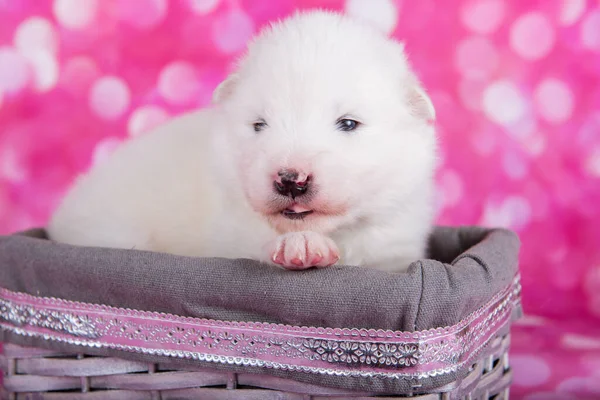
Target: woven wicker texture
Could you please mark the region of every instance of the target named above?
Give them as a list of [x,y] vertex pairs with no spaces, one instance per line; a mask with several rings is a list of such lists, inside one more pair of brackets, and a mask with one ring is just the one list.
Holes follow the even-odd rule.
[[[70,354],[49,350],[5,344],[0,359],[0,367],[4,372],[3,399],[63,399],[67,400],[82,399],[132,400],[145,399],[208,399],[223,400],[227,399],[268,400],[369,399],[382,398],[370,393],[360,393],[321,387],[280,378],[256,374],[232,373],[213,370],[185,369],[174,370],[166,365],[141,363],[118,358],[90,356],[83,354]],[[511,373],[508,360],[509,335],[495,337],[482,353],[480,357],[463,380],[439,389],[438,393],[397,395],[386,399],[410,398],[415,400],[488,399],[500,400],[508,398]]]

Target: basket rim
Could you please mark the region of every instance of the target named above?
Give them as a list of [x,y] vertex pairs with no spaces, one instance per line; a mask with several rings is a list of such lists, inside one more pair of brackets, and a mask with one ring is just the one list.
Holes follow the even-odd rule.
[[[0,286],[9,290],[82,302],[219,320],[236,321],[258,321],[304,327],[371,328],[381,332],[394,331],[411,332],[433,330],[458,324],[482,307],[509,284],[518,271],[519,238],[515,233],[503,229],[475,227],[437,227],[430,237],[431,259],[416,260],[405,273],[388,273],[370,268],[342,266],[291,273],[270,268],[255,260],[187,257],[139,250],[77,247],[38,238],[31,234],[0,237]],[[298,306],[298,299],[304,300],[303,307]],[[165,276],[166,265],[170,273]]]
[[414,332],[368,329],[301,327],[282,324],[212,320],[78,302],[48,297],[39,297],[0,288],[0,329],[22,336],[28,336],[85,347],[105,348],[175,358],[185,358],[225,365],[237,365],[308,372],[323,375],[373,377],[399,379],[416,379],[439,376],[458,371],[469,364],[489,342],[497,331],[510,322],[514,311],[520,307],[520,279],[518,273],[509,285],[483,306],[453,326]]

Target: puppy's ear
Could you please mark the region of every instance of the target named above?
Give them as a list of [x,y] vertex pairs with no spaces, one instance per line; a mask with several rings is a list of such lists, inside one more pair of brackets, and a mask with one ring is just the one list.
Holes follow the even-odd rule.
[[212,101],[214,104],[218,104],[232,93],[234,87],[238,79],[238,74],[234,73],[229,75],[226,79],[219,84],[214,91],[212,97]]
[[412,111],[415,116],[429,122],[433,122],[436,118],[436,114],[434,106],[430,98],[425,91],[417,81],[412,86],[408,94],[408,99],[409,105]]
[[[409,67],[407,72],[406,79],[401,82],[409,85],[408,89],[407,99],[409,107],[413,115],[418,118],[432,123],[436,117],[435,109],[430,98],[422,86],[420,81],[412,69]],[[408,63],[408,58],[407,56],[404,42],[396,42],[398,53],[402,55],[402,63],[407,66]]]

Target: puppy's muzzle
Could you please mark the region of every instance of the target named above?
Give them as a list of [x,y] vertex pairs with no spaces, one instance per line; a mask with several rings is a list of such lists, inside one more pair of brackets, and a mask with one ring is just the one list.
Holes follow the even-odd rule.
[[281,195],[295,199],[307,193],[311,185],[311,176],[307,174],[304,174],[292,169],[286,169],[278,172],[278,178],[274,182],[274,187],[276,192]]

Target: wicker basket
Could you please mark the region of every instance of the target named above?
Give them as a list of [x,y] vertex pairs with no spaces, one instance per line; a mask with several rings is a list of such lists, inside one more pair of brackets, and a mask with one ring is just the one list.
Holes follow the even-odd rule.
[[[12,399],[344,399],[350,398],[477,399],[508,399],[511,372],[508,361],[510,323],[520,313],[520,286],[516,265],[518,242],[510,232],[477,230],[476,234],[459,232],[462,254],[457,257],[443,250],[437,253],[439,259],[451,257],[453,270],[480,265],[490,289],[495,290],[484,298],[476,296],[480,304],[455,300],[459,318],[452,325],[428,326],[424,329],[406,330],[330,327],[314,328],[288,324],[286,319],[262,322],[246,322],[233,318],[220,320],[163,312],[136,310],[111,304],[78,301],[90,294],[66,298],[59,285],[45,282],[44,272],[56,273],[56,269],[43,267],[53,261],[48,251],[58,245],[45,240],[13,236],[0,242],[0,340],[4,342],[0,365],[4,373],[2,397]],[[452,313],[444,299],[440,319]],[[66,266],[75,259],[62,253],[58,256]],[[426,277],[428,269],[413,271]],[[424,288],[419,295],[422,302],[427,295]],[[91,249],[69,249],[74,252],[87,252]],[[97,254],[84,255],[98,261]],[[500,241],[490,247],[490,238]],[[504,247],[510,256],[501,256]],[[512,278],[503,282],[500,276]]]

